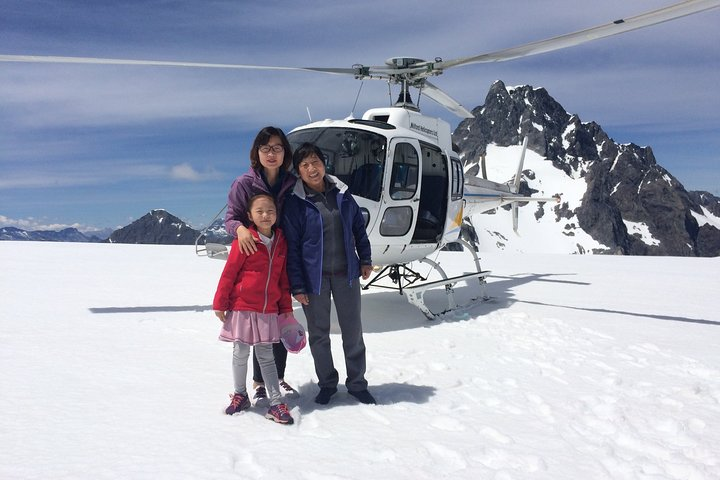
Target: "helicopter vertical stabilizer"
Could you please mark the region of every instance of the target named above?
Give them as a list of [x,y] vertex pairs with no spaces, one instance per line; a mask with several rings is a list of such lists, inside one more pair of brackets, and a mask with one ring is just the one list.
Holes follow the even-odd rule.
[[[514,193],[518,193],[520,189],[522,174],[527,146],[528,142],[528,138],[527,136],[523,139],[521,155],[516,174],[514,180],[513,189]],[[513,230],[517,235],[518,231],[518,225],[519,221],[518,218],[519,214],[518,209],[518,202],[514,202],[511,204],[512,214]]]

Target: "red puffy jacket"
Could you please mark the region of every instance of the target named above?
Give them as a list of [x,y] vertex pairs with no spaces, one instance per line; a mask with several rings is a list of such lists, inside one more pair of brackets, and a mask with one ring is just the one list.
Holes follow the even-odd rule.
[[254,254],[246,255],[239,249],[237,239],[233,240],[227,261],[219,281],[212,308],[217,311],[251,311],[261,313],[285,313],[292,312],[292,303],[286,269],[287,243],[281,230],[276,228],[270,252],[259,238],[256,228],[251,225],[250,230],[257,244],[257,250]]

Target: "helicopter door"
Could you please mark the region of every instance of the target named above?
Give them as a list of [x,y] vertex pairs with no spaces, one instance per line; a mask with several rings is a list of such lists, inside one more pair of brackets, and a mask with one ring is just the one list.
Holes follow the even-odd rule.
[[390,141],[390,156],[386,171],[389,175],[389,181],[386,188],[380,214],[379,234],[384,237],[384,241],[397,246],[410,244],[412,239],[415,225],[420,197],[420,188],[421,168],[418,141],[413,139],[395,138]]
[[412,239],[413,243],[438,243],[442,238],[446,223],[448,199],[448,166],[447,158],[437,146],[420,141],[421,153],[421,188],[418,206],[418,215],[415,229]]

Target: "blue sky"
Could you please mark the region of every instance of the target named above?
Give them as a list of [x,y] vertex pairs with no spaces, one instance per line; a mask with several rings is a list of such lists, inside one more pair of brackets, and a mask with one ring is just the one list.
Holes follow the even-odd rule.
[[[224,204],[231,180],[248,168],[248,147],[258,129],[270,123],[289,130],[312,119],[347,117],[362,84],[352,78],[321,73],[83,65],[0,63],[0,224],[35,229],[75,226],[83,230],[123,226],[156,208],[164,208],[198,228],[209,222]],[[547,0],[542,2],[461,0],[445,2],[383,1],[352,2],[140,1],[0,0],[0,54],[77,56],[290,66],[349,67],[357,63],[377,66],[393,55],[448,59],[493,51],[570,32],[668,5],[672,0],[603,1]],[[720,196],[720,33],[720,9],[563,50],[508,62],[456,67],[431,81],[470,109],[482,103],[493,80],[543,87],[570,112],[600,124],[616,142],[652,146],[657,160],[691,190],[706,190]],[[354,114],[359,117],[369,107],[388,105],[387,83],[365,80]],[[454,128],[460,120],[423,98],[420,104],[426,114],[443,116]]]

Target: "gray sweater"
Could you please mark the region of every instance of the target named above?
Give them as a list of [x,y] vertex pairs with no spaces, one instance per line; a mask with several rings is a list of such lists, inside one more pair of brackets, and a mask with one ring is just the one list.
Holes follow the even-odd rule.
[[317,192],[305,186],[305,191],[308,199],[313,202],[318,209],[322,218],[323,232],[323,260],[322,271],[324,275],[347,274],[347,260],[344,243],[342,222],[337,202],[337,195],[339,191],[335,184],[329,182],[326,177],[325,182],[325,192]]

